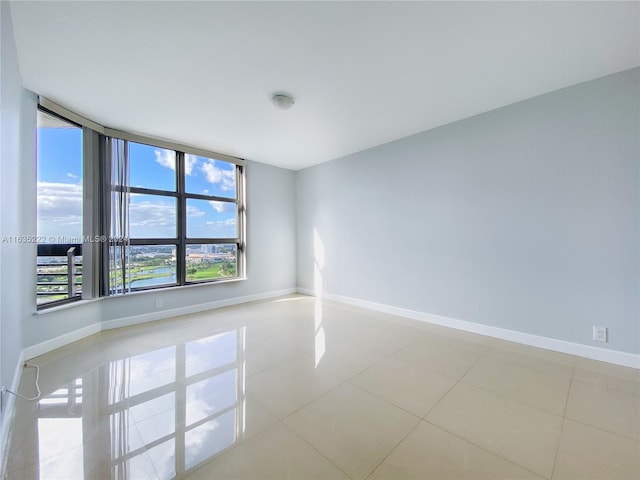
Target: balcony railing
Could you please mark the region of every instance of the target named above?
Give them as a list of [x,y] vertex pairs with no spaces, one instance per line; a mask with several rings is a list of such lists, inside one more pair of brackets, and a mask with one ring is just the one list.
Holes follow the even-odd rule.
[[38,306],[81,298],[82,282],[82,244],[37,244],[37,300]]

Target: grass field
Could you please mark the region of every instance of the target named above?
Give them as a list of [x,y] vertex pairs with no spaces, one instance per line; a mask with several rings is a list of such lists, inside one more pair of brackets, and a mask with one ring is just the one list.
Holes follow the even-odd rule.
[[234,276],[236,272],[226,272],[226,275],[223,269],[223,264],[215,264],[203,269],[198,269],[194,272],[190,271],[190,269],[187,269],[187,275],[186,277],[187,281],[193,281],[206,280],[223,277]]

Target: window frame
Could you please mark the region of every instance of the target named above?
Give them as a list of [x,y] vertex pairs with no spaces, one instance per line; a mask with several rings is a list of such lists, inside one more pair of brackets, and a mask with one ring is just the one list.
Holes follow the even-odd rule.
[[[182,209],[183,217],[177,217],[181,225],[178,226],[180,259],[183,259],[183,268],[178,278],[182,285],[192,285],[244,278],[244,250],[245,246],[244,241],[244,213],[245,209],[244,200],[245,179],[244,178],[244,165],[235,164],[235,198],[212,195],[191,193],[186,191],[186,183],[185,164],[187,152],[176,152],[176,175],[180,175],[177,185],[180,197],[178,210]],[[189,199],[223,202],[236,204],[236,231],[237,237],[210,237],[206,238],[194,237],[188,237],[187,233],[187,203]],[[236,244],[236,275],[232,277],[222,277],[197,281],[188,281],[186,269],[186,253],[187,245],[221,245]],[[214,157],[198,155],[198,156],[215,160],[220,160]]]
[[[129,185],[127,189],[130,194],[151,195],[176,199],[176,237],[158,237],[154,238],[128,237],[126,240],[129,246],[172,245],[176,246],[176,283],[155,286],[131,287],[127,291],[134,292],[182,286],[196,285],[244,279],[244,220],[244,183],[244,165],[235,164],[235,197],[225,197],[213,195],[186,192],[186,175],[185,164],[187,152],[168,148],[157,144],[150,140],[144,141],[143,137],[136,136],[136,143],[152,147],[161,148],[175,152],[176,165],[175,172],[175,191],[133,186]],[[216,201],[235,204],[237,223],[236,227],[237,237],[187,237],[187,203],[189,199]],[[187,281],[187,273],[186,250],[188,245],[229,245],[236,244],[236,276]],[[114,135],[105,138],[107,142],[112,139],[125,141],[125,153],[129,155],[129,143],[134,141]],[[126,187],[110,185],[108,196],[115,190],[120,192]],[[218,161],[217,155],[211,153],[207,156],[199,155],[197,156]],[[110,293],[109,284],[103,290],[105,296],[113,296],[118,293]],[[111,239],[108,246],[122,243]],[[106,197],[105,206],[110,201]],[[231,164],[228,160],[220,160]]]
[[[77,243],[39,243],[40,233],[37,231],[36,240],[36,307],[37,311],[69,304],[82,300],[85,296],[85,286],[89,283],[85,281],[85,268],[88,263],[83,255],[85,219],[87,215],[87,207],[84,193],[87,187],[86,181],[87,181],[86,169],[87,161],[86,150],[87,142],[85,128],[79,123],[64,116],[54,109],[47,108],[39,103],[36,108],[38,113],[39,112],[67,123],[72,127],[79,128],[82,133],[82,157],[81,161],[82,169],[82,205],[81,210],[82,214],[81,241]],[[78,263],[74,259],[74,266],[80,266],[82,270],[81,274],[72,273],[74,278],[71,281],[78,285],[75,280],[75,276],[82,275],[83,279],[80,284],[81,288],[79,294],[69,296],[70,291],[67,291],[67,297],[42,303],[37,302],[38,293],[39,277],[46,274],[42,273],[38,273],[38,258],[42,256],[49,256],[64,257],[63,251],[65,251],[74,246],[77,250],[75,257],[82,256],[82,262]],[[35,142],[36,144],[36,173],[38,169],[38,160],[39,128],[37,125]],[[48,252],[50,255],[39,255],[39,251]],[[38,208],[36,208],[36,224],[38,221]],[[52,255],[54,252],[57,252],[61,254]],[[71,275],[67,270],[66,276]],[[36,193],[36,199],[40,195]],[[36,174],[36,183],[38,178]]]
[[[246,279],[246,182],[245,177],[246,161],[239,158],[163,140],[108,128],[83,117],[43,97],[39,97],[37,108],[83,129],[83,197],[83,227],[82,231],[83,273],[82,296],[68,298],[37,305],[37,310],[85,299],[118,296],[126,293],[189,286],[212,284]],[[118,291],[110,291],[109,278],[109,248],[115,244],[122,244],[119,240],[110,238],[111,201],[110,197],[115,188],[111,181],[111,161],[109,141],[116,139],[174,151],[176,156],[175,181],[176,191],[128,186],[128,192],[176,199],[176,238],[125,238],[127,246],[154,245],[174,245],[176,249],[176,283],[154,286],[135,287]],[[187,236],[187,203],[189,199],[235,203],[237,237],[229,238],[216,237],[206,238],[191,238]],[[233,164],[235,169],[235,197],[230,197],[186,192],[185,159],[187,154]],[[187,245],[236,245],[236,276],[187,281]],[[101,237],[101,242],[91,241]]]

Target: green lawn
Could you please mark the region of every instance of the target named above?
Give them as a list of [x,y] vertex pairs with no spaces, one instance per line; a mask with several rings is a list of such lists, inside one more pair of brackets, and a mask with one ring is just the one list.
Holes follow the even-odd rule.
[[192,281],[207,280],[211,279],[224,277],[235,276],[235,268],[230,272],[223,272],[223,264],[217,264],[213,265],[210,265],[204,268],[196,267],[197,270],[194,272],[191,270],[195,267],[189,267],[187,269],[187,281]]

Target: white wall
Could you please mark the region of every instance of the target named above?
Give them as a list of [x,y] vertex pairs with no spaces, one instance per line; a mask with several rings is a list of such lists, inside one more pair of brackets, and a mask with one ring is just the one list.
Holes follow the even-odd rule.
[[[35,96],[23,89],[19,71],[8,2],[0,2],[0,44],[1,48],[0,75],[0,236],[4,241],[0,240],[0,384],[9,389],[15,389],[19,379],[21,350],[23,343],[22,323],[30,302],[35,302],[35,245],[12,243],[5,241],[16,235],[35,234],[35,226],[24,228],[26,215],[35,210],[35,162],[24,163],[23,159],[35,157],[35,146],[33,142],[33,132],[35,128]],[[4,398],[3,410],[0,414],[0,454],[4,451],[15,399],[9,395]],[[21,179],[30,178],[29,184],[21,188]]]
[[33,133],[35,129],[35,96],[23,89],[19,71],[8,2],[0,2],[1,41],[0,100],[1,117],[0,196],[0,235],[5,241],[0,242],[0,309],[1,331],[0,343],[1,371],[1,384],[7,387],[11,386],[22,344],[22,320],[26,317],[30,302],[35,302],[35,245],[14,243],[10,241],[13,235],[35,235],[35,222],[29,222],[26,217],[32,217],[35,210],[35,161],[23,161],[35,158],[35,147]]
[[[630,353],[640,353],[639,128],[639,69],[634,69],[555,92],[297,172],[298,286],[312,290],[318,287],[332,294],[588,345],[595,345]],[[608,326],[611,340],[605,345],[592,342],[592,325]]]

